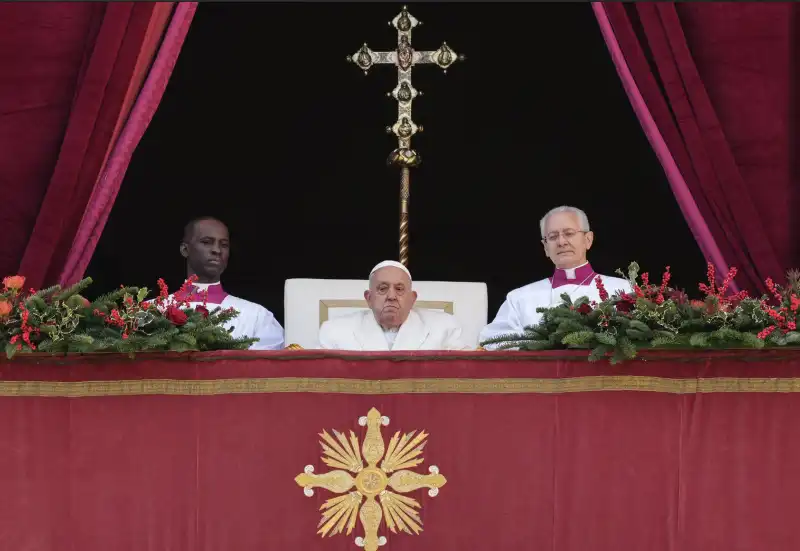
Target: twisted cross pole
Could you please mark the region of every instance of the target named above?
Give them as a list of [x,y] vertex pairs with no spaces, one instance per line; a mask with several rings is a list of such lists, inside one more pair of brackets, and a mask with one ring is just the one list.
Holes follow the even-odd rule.
[[411,139],[417,133],[423,131],[423,127],[416,124],[412,117],[412,102],[423,93],[414,88],[411,81],[413,66],[427,64],[436,65],[445,71],[454,63],[465,59],[463,55],[457,55],[444,41],[440,48],[434,51],[415,51],[411,44],[412,30],[423,23],[411,15],[405,5],[402,10],[389,24],[397,29],[397,48],[392,51],[372,51],[365,43],[353,56],[348,56],[347,60],[354,63],[367,74],[372,65],[393,65],[397,66],[398,84],[387,96],[394,98],[398,104],[398,117],[394,124],[386,128],[387,133],[396,135],[398,142],[398,147],[392,151],[387,160],[388,164],[401,168],[399,260],[404,266],[408,266],[409,237],[408,226],[409,219],[410,169],[419,165],[421,161],[419,154],[411,148]]

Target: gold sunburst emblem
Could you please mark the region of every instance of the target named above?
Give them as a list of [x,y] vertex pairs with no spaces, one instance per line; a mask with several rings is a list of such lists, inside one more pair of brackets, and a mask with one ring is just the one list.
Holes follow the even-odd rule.
[[348,437],[333,429],[333,436],[324,431],[320,434],[323,453],[322,461],[329,467],[339,469],[315,475],[313,466],[309,465],[294,479],[308,497],[314,494],[313,488],[323,488],[342,496],[329,499],[319,508],[322,512],[318,533],[323,537],[344,533],[351,535],[358,518],[364,530],[364,536],[356,538],[355,543],[367,551],[374,551],[386,543],[386,538],[378,534],[382,519],[394,535],[399,531],[418,535],[422,530],[422,523],[418,511],[420,504],[415,499],[402,495],[423,488],[429,488],[428,494],[433,498],[447,482],[436,466],[431,466],[428,474],[421,474],[410,470],[423,462],[422,453],[428,433],[413,431],[401,436],[398,430],[390,440],[386,449],[380,427],[389,425],[389,419],[373,407],[367,415],[359,419],[359,424],[368,428],[361,447],[356,435],[351,430]]

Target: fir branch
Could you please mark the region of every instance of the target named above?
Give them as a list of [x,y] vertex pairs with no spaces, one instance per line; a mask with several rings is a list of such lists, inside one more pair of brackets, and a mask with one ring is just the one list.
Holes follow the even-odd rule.
[[61,285],[56,285],[37,291],[33,296],[39,297],[43,299],[50,299],[53,294],[61,290]]
[[64,301],[75,295],[82,293],[92,282],[91,278],[87,277],[77,283],[58,293],[53,299],[59,301]]
[[596,339],[598,343],[613,347],[617,345],[617,340],[614,336],[607,332],[600,332],[596,334]]
[[107,307],[110,305],[117,305],[123,298],[126,294],[137,295],[139,288],[137,287],[124,287],[100,296],[92,302],[92,306]]
[[485,340],[480,343],[483,346],[514,341],[525,341],[534,339],[536,336],[527,330],[522,333],[508,333],[499,335]]
[[596,342],[596,335],[593,331],[587,330],[580,330],[582,331],[577,331],[567,334],[561,341],[562,344],[574,347],[587,347]]
[[588,358],[590,362],[594,362],[598,361],[602,359],[613,350],[613,347],[603,344],[601,344],[593,348]]

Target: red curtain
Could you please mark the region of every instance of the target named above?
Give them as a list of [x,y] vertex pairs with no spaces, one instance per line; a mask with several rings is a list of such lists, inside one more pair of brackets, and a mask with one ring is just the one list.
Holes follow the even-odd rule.
[[[84,209],[83,216],[72,241],[72,245],[64,262],[59,283],[65,286],[74,283],[82,278],[88,266],[106,223],[134,152],[150,123],[160,103],[175,65],[197,7],[197,2],[179,2],[170,19],[169,25],[143,84],[140,79],[131,85],[125,104],[126,112],[130,110],[126,120],[120,119],[113,140],[113,148],[109,153]],[[140,60],[147,54],[147,60],[151,58],[156,44],[154,31]],[[164,19],[155,17],[151,23],[151,28],[163,29]],[[141,75],[140,70],[135,70],[134,75]]]
[[762,292],[765,277],[778,278],[786,269],[797,265],[793,215],[798,195],[793,146],[795,109],[794,80],[795,20],[798,10],[794,3],[597,3],[604,10],[633,79],[723,259],[740,269],[739,284],[748,290]]
[[35,287],[56,282],[62,270],[87,202],[142,83],[173,8],[173,3],[11,3],[0,4],[0,50],[7,53],[0,63],[7,86],[0,94],[0,175],[0,189],[6,205],[0,211],[0,229],[3,233],[3,246],[0,252],[0,275],[18,271],[27,276],[29,284]]

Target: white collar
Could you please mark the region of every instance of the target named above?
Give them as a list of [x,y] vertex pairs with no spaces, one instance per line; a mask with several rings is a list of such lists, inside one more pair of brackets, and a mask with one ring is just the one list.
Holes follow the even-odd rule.
[[588,261],[585,263],[575,267],[574,268],[562,269],[565,272],[567,279],[572,280],[576,278],[575,274],[576,270],[588,264]]

